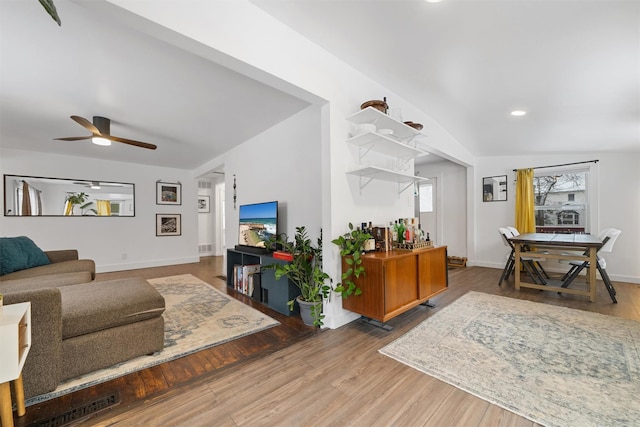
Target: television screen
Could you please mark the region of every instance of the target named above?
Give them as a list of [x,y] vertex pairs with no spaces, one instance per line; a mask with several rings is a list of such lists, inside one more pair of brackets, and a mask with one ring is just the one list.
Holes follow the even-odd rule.
[[244,205],[239,206],[239,245],[266,248],[266,242],[277,235],[277,223],[278,201],[268,202]]

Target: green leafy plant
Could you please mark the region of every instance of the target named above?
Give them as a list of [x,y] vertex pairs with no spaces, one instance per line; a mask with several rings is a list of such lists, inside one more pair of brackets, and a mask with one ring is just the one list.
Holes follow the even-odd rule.
[[[300,297],[303,301],[317,303],[310,308],[314,326],[322,326],[324,317],[322,310],[322,304],[323,298],[328,298],[332,287],[326,283],[331,277],[322,270],[322,232],[315,245],[309,237],[305,226],[298,226],[292,242],[287,241],[286,234],[283,239],[269,241],[269,246],[292,254],[293,258],[290,262],[267,265],[263,268],[273,269],[276,280],[285,276],[300,289],[301,293]],[[290,311],[294,309],[295,300],[289,300],[288,304]]]
[[349,222],[349,232],[331,241],[340,248],[340,254],[348,267],[347,270],[342,272],[340,281],[333,290],[341,293],[343,298],[353,295],[360,295],[362,292],[353,281],[366,273],[361,256],[364,251],[364,246],[366,241],[372,238],[371,234],[359,229],[354,229],[353,224]]
[[71,205],[71,214],[73,214],[73,210],[76,205],[80,205],[85,203],[89,196],[85,193],[83,192],[79,192],[81,193],[71,193],[67,196],[65,200]]
[[60,26],[61,26],[61,20],[57,12],[57,10],[53,1],[54,0],[39,0],[40,3],[55,22]]

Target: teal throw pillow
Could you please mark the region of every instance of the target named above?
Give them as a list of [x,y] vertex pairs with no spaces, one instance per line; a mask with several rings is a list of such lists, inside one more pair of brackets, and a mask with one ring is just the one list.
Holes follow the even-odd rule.
[[0,238],[0,275],[8,274],[17,271],[44,265],[50,264],[50,261],[44,252],[30,239],[24,236],[18,237],[6,237]]

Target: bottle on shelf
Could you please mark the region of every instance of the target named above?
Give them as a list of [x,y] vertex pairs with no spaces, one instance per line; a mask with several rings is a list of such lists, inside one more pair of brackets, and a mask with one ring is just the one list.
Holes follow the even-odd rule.
[[400,244],[404,243],[405,232],[404,223],[403,225],[404,222],[402,218],[401,217],[398,221],[398,238],[397,242]]
[[396,220],[394,225],[394,223],[390,221],[389,224],[389,230],[391,234],[391,238],[392,244],[393,244],[397,243],[398,239],[398,224]]
[[419,241],[418,237],[417,228],[415,220],[416,219],[412,217],[411,220],[411,228],[412,240],[411,238],[412,243],[416,243]]
[[412,232],[410,224],[408,218],[405,218],[404,223],[405,231],[404,235],[404,239],[405,243],[412,243]]

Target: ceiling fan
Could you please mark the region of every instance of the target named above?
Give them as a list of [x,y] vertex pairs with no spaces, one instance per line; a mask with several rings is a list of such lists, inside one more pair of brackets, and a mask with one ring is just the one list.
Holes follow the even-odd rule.
[[129,139],[117,137],[110,134],[110,119],[98,116],[93,116],[93,123],[83,117],[72,115],[71,119],[75,121],[93,134],[89,136],[77,137],[69,137],[55,138],[55,140],[72,141],[91,139],[94,144],[106,146],[111,145],[111,141],[123,143],[143,148],[154,150],[158,147],[156,145]]
[[115,183],[109,183],[98,181],[76,181],[72,184],[84,186],[93,189],[99,189],[102,187],[121,187],[125,186],[123,184]]

